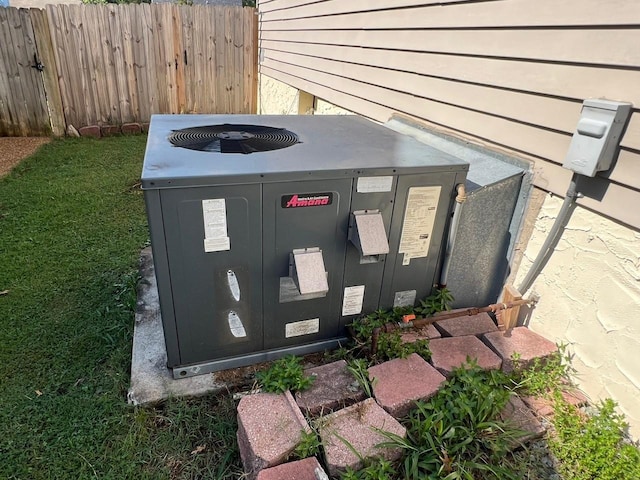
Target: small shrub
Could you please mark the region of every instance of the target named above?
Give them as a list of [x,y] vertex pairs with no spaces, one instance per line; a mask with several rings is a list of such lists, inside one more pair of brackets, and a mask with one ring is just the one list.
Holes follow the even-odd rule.
[[282,393],[287,390],[296,391],[304,390],[310,387],[315,379],[315,377],[304,375],[304,371],[300,360],[297,356],[289,355],[275,361],[267,370],[256,373],[256,378],[261,388],[267,392],[276,393]]
[[559,469],[565,478],[576,480],[636,480],[640,478],[640,452],[636,446],[625,441],[624,434],[627,427],[623,416],[615,412],[616,405],[610,398],[601,403],[595,415],[587,417],[573,406],[564,402],[557,397],[553,422],[556,434],[549,441],[550,448],[559,461]]

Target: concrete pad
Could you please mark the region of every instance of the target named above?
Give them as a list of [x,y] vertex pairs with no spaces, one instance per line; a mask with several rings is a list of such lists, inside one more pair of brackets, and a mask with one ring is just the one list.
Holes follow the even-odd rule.
[[531,366],[536,358],[545,359],[557,352],[557,345],[525,327],[517,327],[503,332],[499,331],[485,334],[482,337],[483,342],[503,359],[502,369],[506,372],[512,372],[516,366],[512,357],[517,354],[519,356],[517,363],[518,368],[525,369]]
[[284,463],[298,444],[302,435],[302,431],[311,432],[310,428],[295,402],[290,392],[288,391],[283,394],[275,394],[261,393],[247,396],[241,399],[237,408],[238,427],[237,438],[241,458],[245,471],[249,479],[254,479],[260,470]]
[[428,363],[417,354],[413,353],[406,358],[394,359],[369,368],[369,375],[372,381],[374,395],[379,405],[396,418],[401,418],[407,415],[418,400],[427,400],[437,393],[445,378]]
[[444,336],[455,337],[471,335],[479,335],[499,330],[488,314],[484,312],[479,314],[471,316],[466,315],[458,317],[442,320],[435,323],[435,328]]
[[502,362],[501,358],[474,335],[458,337],[445,337],[440,339],[436,339],[430,342],[429,346],[431,353],[431,363],[439,372],[448,377],[451,375],[454,369],[460,367],[466,363],[468,357],[476,360],[478,366],[485,370],[500,369]]
[[301,392],[297,392],[295,397],[298,405],[304,413],[313,417],[323,414],[327,414],[344,407],[365,399],[366,395],[352,374],[348,371],[346,361],[340,359],[339,361],[305,370],[305,375],[316,377],[313,385],[308,389]]
[[312,457],[301,460],[287,463],[260,471],[255,480],[321,480],[328,477],[315,457]]
[[524,434],[512,443],[511,447],[514,448],[529,441],[540,437],[544,434],[546,430],[542,424],[520,398],[516,396],[512,396],[500,414],[501,419],[516,428],[522,431]]
[[401,333],[401,339],[403,343],[413,343],[418,340],[428,340],[441,337],[441,333],[435,328],[433,324],[430,324],[420,329],[412,329]]
[[147,247],[141,253],[140,264],[140,275],[141,279],[138,286],[138,298],[135,319],[133,340],[131,374],[131,384],[127,397],[130,404],[136,405],[156,403],[166,399],[171,396],[195,396],[222,391],[227,387],[224,383],[216,382],[214,375],[204,375],[175,380],[171,372],[166,366],[167,357],[160,311],[156,279],[152,260],[151,247]]
[[389,440],[375,429],[389,432],[404,438],[407,430],[396,420],[381,408],[372,398],[363,401],[316,420],[315,423],[319,431],[324,449],[326,464],[330,475],[336,477],[348,467],[357,470],[364,466],[358,455],[353,452],[352,447],[365,460],[370,458],[381,457],[391,461],[399,459],[402,454],[402,450],[398,448],[384,448],[377,445]]

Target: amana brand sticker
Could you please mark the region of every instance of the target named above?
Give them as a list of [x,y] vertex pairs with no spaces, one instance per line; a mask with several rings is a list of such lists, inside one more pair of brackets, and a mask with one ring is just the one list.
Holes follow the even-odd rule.
[[333,193],[329,192],[324,193],[311,193],[283,195],[281,198],[281,208],[293,208],[310,207],[330,205],[333,203]]

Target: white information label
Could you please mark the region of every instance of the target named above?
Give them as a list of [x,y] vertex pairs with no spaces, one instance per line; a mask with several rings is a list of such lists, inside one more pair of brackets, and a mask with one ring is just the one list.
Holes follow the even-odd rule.
[[285,337],[287,338],[318,333],[319,331],[319,318],[314,318],[312,319],[289,323],[285,325]]
[[225,199],[206,199],[202,201],[204,230],[205,234],[204,245],[205,252],[209,252],[230,250],[230,241],[227,232],[226,203]]
[[365,285],[358,285],[360,286],[345,287],[344,292],[344,296],[342,310],[342,316],[356,315],[362,313]]
[[427,187],[412,187],[409,189],[403,224],[399,250],[400,253],[404,254],[402,265],[408,265],[411,259],[425,257],[428,255],[441,189],[441,186],[431,186]]
[[210,252],[223,251],[230,250],[230,240],[228,236],[223,238],[204,238],[204,248],[205,252]]
[[362,177],[358,178],[357,185],[357,193],[364,193],[387,192],[391,191],[393,183],[393,176],[378,176],[376,177]]

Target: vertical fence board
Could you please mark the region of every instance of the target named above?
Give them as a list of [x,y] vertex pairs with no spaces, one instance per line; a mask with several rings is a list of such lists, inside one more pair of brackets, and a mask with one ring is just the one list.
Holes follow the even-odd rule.
[[68,63],[67,74],[70,87],[68,91],[71,102],[71,106],[68,117],[74,126],[82,126],[88,124],[85,119],[86,115],[85,102],[85,96],[86,84],[84,83],[82,59],[78,54],[79,49],[78,38],[78,30],[71,11],[70,5],[60,5],[63,19],[64,31],[65,57]]
[[142,122],[148,122],[151,114],[157,113],[161,112],[158,101],[158,86],[156,74],[156,65],[153,44],[155,32],[154,20],[150,4],[140,4],[142,30],[140,34],[143,44],[143,51],[139,52],[144,55],[144,66],[141,71],[145,78],[147,87],[147,91],[144,95],[144,100],[148,107],[149,116],[143,117]]
[[9,44],[7,37],[9,33],[8,29],[7,8],[0,9],[0,135],[19,135],[15,121],[15,114],[12,109],[10,84],[9,79],[10,72],[9,67],[10,57],[8,52]]
[[[51,40],[52,35],[50,31],[45,10],[31,9],[30,12],[39,58],[44,67],[43,74],[43,79],[45,92],[52,132],[54,136],[60,136],[64,135],[66,128],[58,78],[57,66],[53,44]],[[3,75],[0,72],[0,82]],[[2,84],[0,83],[0,91],[2,91]]]
[[224,23],[225,27],[224,37],[225,39],[225,62],[224,66],[225,88],[225,113],[234,113],[234,101],[233,103],[234,94],[233,90],[234,86],[234,62],[235,58],[233,48],[233,11],[234,7],[225,7],[224,15],[225,19]]
[[244,111],[243,104],[243,88],[244,80],[243,76],[244,68],[244,37],[243,32],[244,28],[243,15],[243,7],[236,7],[232,9],[233,15],[231,25],[232,42],[231,45],[234,57],[233,62],[233,88],[231,92],[233,100],[233,108],[232,113],[240,113]]
[[96,10],[96,6],[87,6],[88,8],[83,8],[83,22],[85,26],[85,34],[84,41],[86,42],[87,58],[87,64],[92,71],[89,73],[91,82],[89,84],[94,90],[94,102],[96,110],[92,117],[100,124],[109,123],[110,113],[110,104],[107,83],[107,70],[103,58],[102,45],[100,31],[100,16]]
[[85,40],[90,35],[86,31],[86,27],[83,16],[84,9],[82,5],[68,5],[68,11],[71,28],[71,36],[76,54],[77,67],[73,69],[74,73],[75,82],[78,87],[74,89],[79,92],[83,107],[77,109],[80,115],[77,121],[78,125],[90,125],[97,123],[97,111],[99,107],[99,101],[97,97],[97,90],[95,87],[95,68],[93,68],[90,47]]
[[259,42],[259,24],[257,10],[251,9],[247,14],[251,16],[252,32],[251,42],[252,50],[252,62],[250,71],[253,73],[253,80],[250,87],[252,91],[251,96],[251,112],[257,112],[258,106],[258,62],[259,48],[258,50]]
[[220,7],[216,12],[214,19],[215,30],[214,33],[214,40],[215,46],[214,50],[215,58],[215,87],[216,109],[217,113],[226,113],[225,106],[225,91],[224,78],[225,60],[224,11],[225,7]]
[[136,122],[140,121],[140,115],[139,98],[136,73],[134,66],[134,55],[133,53],[134,43],[131,20],[131,15],[135,13],[136,4],[128,6],[124,5],[119,6],[118,11],[118,15],[121,20],[120,26],[121,26],[122,37],[124,72],[128,94],[130,109],[130,121]]
[[125,58],[125,41],[123,27],[123,16],[121,11],[122,7],[118,5],[110,5],[106,5],[109,10],[110,18],[111,40],[113,52],[115,76],[118,94],[118,101],[121,113],[120,122],[123,123],[133,121],[131,95],[127,78],[127,66]]
[[21,78],[21,62],[23,55],[23,46],[18,38],[21,32],[15,32],[20,26],[18,15],[18,11],[10,8],[7,12],[8,36],[6,45],[9,58],[9,62],[8,66],[10,90],[12,96],[13,110],[20,135],[26,135],[29,130],[28,113],[23,87],[24,83]]
[[184,93],[184,111],[189,112],[194,112],[194,89],[196,86],[193,64],[194,59],[193,56],[193,18],[192,13],[194,9],[187,6],[184,6],[179,8],[181,22],[179,35],[182,35],[182,44],[179,54],[182,58]]
[[253,28],[251,21],[252,20],[249,9],[244,9],[242,17],[243,25],[243,71],[244,75],[243,92],[243,109],[249,112],[251,108],[252,96],[251,83],[253,79],[252,62],[253,44],[252,40]]
[[[219,112],[219,99],[217,95],[217,78],[218,74],[216,48],[216,29],[215,16],[206,16],[203,14],[200,18],[200,25],[205,33],[204,41],[202,45],[203,49],[203,62],[200,69],[203,74],[204,85],[203,88],[203,99],[201,109],[202,112]],[[220,9],[216,9],[214,13],[218,14]],[[204,10],[202,5],[199,9]]]

